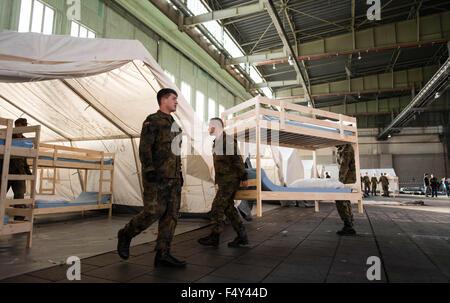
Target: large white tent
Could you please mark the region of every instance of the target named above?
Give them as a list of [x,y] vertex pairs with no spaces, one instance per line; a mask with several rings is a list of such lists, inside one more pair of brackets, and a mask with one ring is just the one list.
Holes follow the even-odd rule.
[[[6,118],[26,117],[31,125],[42,125],[41,141],[111,152],[116,152],[114,188],[114,203],[123,205],[142,206],[142,201],[139,177],[140,165],[137,150],[142,123],[148,115],[157,111],[158,107],[156,96],[157,91],[165,86],[174,89],[179,93],[179,103],[177,111],[173,116],[183,130],[183,171],[185,178],[185,184],[182,195],[182,212],[208,212],[215,193],[212,162],[210,154],[211,140],[207,135],[206,125],[198,119],[194,111],[178,89],[139,41],[127,40],[95,39],[73,38],[68,36],[46,35],[5,31],[0,31],[0,116]],[[58,178],[57,194],[70,198],[76,197],[82,189],[76,171],[60,170]],[[95,174],[91,174],[88,188],[96,185]]]

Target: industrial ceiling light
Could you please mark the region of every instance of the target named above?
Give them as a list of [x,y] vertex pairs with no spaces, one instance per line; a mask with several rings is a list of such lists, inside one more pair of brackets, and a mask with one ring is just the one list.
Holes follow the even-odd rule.
[[436,99],[440,97],[440,93],[438,92],[436,92],[434,98]]
[[361,98],[361,96],[359,92],[358,94],[358,98]]
[[362,58],[360,52],[358,52],[358,60],[361,60]]
[[388,138],[391,138],[393,136],[390,134],[389,133]]
[[277,69],[276,68],[275,63],[273,63],[273,70]]

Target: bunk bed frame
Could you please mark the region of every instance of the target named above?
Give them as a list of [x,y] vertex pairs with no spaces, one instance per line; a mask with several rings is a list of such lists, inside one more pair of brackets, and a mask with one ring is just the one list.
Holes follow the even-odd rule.
[[[262,217],[262,200],[315,200],[315,211],[319,212],[319,201],[342,200],[348,200],[358,203],[358,212],[363,213],[361,185],[357,126],[355,118],[291,103],[258,96],[229,109],[223,112],[221,116],[224,123],[227,134],[236,136],[238,141],[256,143],[256,179],[249,180],[248,185],[257,189],[239,190],[235,196],[235,200],[256,200],[258,217]],[[263,144],[302,149],[311,150],[313,154],[314,172],[317,179],[317,149],[326,148],[349,143],[354,147],[356,172],[357,176],[355,184],[346,184],[345,187],[351,190],[347,193],[311,192],[282,191],[282,192],[262,191],[261,176],[261,161],[260,146],[263,140]],[[272,108],[279,108],[278,112]],[[322,118],[333,120],[328,121]]]
[[[35,208],[34,213],[36,215],[60,213],[73,212],[81,211],[83,216],[85,211],[91,210],[108,209],[109,218],[112,214],[113,189],[114,175],[114,169],[115,153],[107,153],[100,151],[55,145],[40,143],[39,156],[37,164],[40,171],[39,188],[39,194],[46,195],[54,195],[55,193],[57,178],[57,169],[77,169],[79,174],[83,192],[87,190],[88,172],[92,170],[98,170],[100,175],[99,180],[99,189],[97,199],[97,204],[93,205],[61,206],[57,207]],[[45,170],[54,172],[51,176],[43,174]],[[105,179],[105,171],[110,171],[110,178]],[[109,190],[105,190],[104,183],[110,183]],[[44,186],[45,181],[49,182],[52,186],[45,188]],[[104,195],[109,195],[107,202],[104,201]],[[85,171],[82,178],[81,171]]]
[[[34,209],[37,169],[38,156],[39,150],[40,130],[40,126],[13,127],[13,120],[9,119],[0,118],[0,125],[6,127],[0,130],[0,140],[3,140],[0,145],[0,158],[3,158],[3,164],[1,177],[0,196],[0,235],[8,235],[20,233],[28,233],[27,247],[32,247],[32,238],[34,214]],[[18,180],[31,181],[31,192],[30,198],[24,199],[7,199],[7,183],[12,180]],[[23,175],[9,174],[9,169],[10,159],[20,157],[26,158],[32,162],[32,175]],[[28,137],[25,139],[13,139],[12,135],[19,133],[33,133],[35,137]],[[26,141],[32,141],[33,145],[26,147],[20,144],[18,145],[13,143],[20,143]],[[13,220],[14,216],[22,216],[26,219],[22,221]],[[12,208],[13,205],[28,205],[28,208]],[[9,220],[4,222],[7,215]]]

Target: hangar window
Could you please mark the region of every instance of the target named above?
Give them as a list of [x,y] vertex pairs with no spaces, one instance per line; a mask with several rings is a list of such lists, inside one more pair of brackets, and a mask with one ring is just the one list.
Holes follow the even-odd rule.
[[196,110],[197,114],[201,121],[204,121],[204,108],[205,102],[204,95],[202,92],[198,91],[196,93]]
[[72,21],[71,24],[71,35],[72,37],[89,38],[95,38],[96,36],[96,34],[92,31],[90,30],[86,27],[76,22]]
[[54,10],[48,6],[39,1],[35,0],[21,0],[18,32],[28,32],[41,33],[49,35],[53,33],[54,18],[55,14]]
[[183,97],[184,97],[189,104],[191,104],[191,86],[185,82],[183,80],[181,83],[181,89]]
[[208,104],[208,121],[212,118],[216,117],[216,101],[210,98],[209,97]]

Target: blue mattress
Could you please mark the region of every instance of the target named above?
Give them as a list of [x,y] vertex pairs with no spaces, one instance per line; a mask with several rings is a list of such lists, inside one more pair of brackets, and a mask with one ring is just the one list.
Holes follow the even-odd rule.
[[[334,133],[338,133],[341,132],[337,129],[332,129],[324,127],[317,126],[305,123],[297,122],[286,120],[285,119],[285,124],[296,126],[306,127],[307,128],[325,131]],[[263,119],[269,121],[281,122],[280,121],[280,119],[272,117],[267,116],[263,116]],[[347,135],[353,135],[353,132],[348,131],[344,131],[344,134]]]
[[[18,147],[29,148],[33,148],[33,141],[31,140],[13,140],[12,142],[12,146]],[[5,145],[5,141],[4,139],[0,139],[0,145]]]
[[7,216],[6,214],[4,217],[4,224],[6,224],[8,222],[9,218],[8,214]]
[[[42,208],[65,207],[73,206],[92,205],[96,205],[98,197],[98,192],[82,192],[75,200],[71,201],[67,201],[63,200],[59,201],[51,200],[53,201],[47,201],[43,199],[37,199],[35,202],[35,208]],[[106,204],[110,198],[110,194],[103,194],[101,203]]]
[[[57,158],[58,161],[67,162],[84,163],[91,164],[100,164],[100,161],[91,161],[74,159],[57,157]],[[113,159],[111,158],[105,158],[104,161],[104,165],[108,165],[113,164]],[[39,156],[39,159],[42,160],[49,160],[53,161],[53,157],[47,156]]]
[[[261,174],[262,190],[265,191],[288,192],[310,192],[333,193],[350,193],[352,189],[348,188],[342,188],[338,189],[334,188],[306,188],[284,187],[273,184],[266,174],[262,168],[261,170]],[[250,169],[246,169],[248,175],[248,179],[256,179],[256,169],[252,168]],[[255,187],[249,187],[246,189],[255,189]]]

